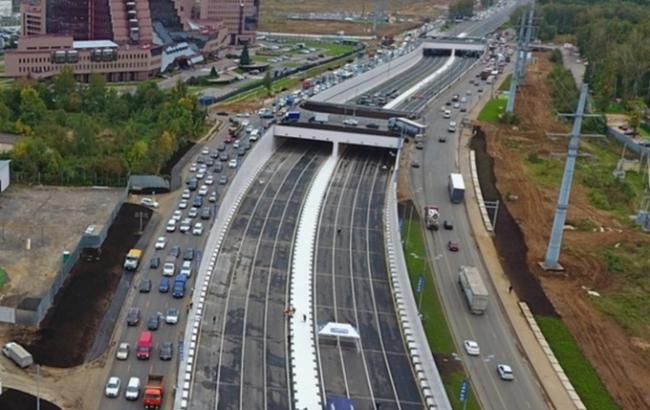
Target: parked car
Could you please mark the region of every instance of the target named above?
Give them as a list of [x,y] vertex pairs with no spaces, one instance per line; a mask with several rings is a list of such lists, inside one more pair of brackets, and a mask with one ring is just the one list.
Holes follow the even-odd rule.
[[160,258],[157,256],[153,256],[155,257],[151,257],[149,267],[151,269],[157,269],[160,265]]
[[179,310],[175,308],[169,308],[166,313],[165,320],[166,324],[175,324],[178,322],[179,314]]
[[154,208],[158,208],[159,204],[158,202],[151,198],[142,198],[140,202],[141,205],[148,206]]
[[169,292],[170,286],[170,281],[168,277],[165,277],[163,276],[160,281],[159,288],[159,292],[161,293],[165,293]]
[[158,237],[156,242],[155,245],[155,249],[157,250],[164,249],[166,245],[166,238],[163,236],[159,237]]
[[148,293],[152,290],[151,289],[152,284],[150,279],[144,279],[140,281],[139,288],[139,292],[142,293]]
[[105,395],[110,398],[114,398],[119,396],[121,384],[119,377],[113,376],[111,378],[110,376],[105,387]]
[[189,188],[187,189],[185,189],[182,194],[182,199],[190,199],[191,195]]
[[175,232],[176,228],[176,220],[172,218],[172,219],[169,220],[166,226],[166,232],[171,233]]
[[130,346],[128,342],[121,342],[118,346],[118,347],[116,351],[116,359],[119,360],[127,360],[130,352]]
[[160,360],[171,360],[173,355],[173,343],[171,342],[163,342],[160,348],[159,356]]
[[137,326],[140,320],[140,309],[136,307],[132,307],[128,309],[126,321],[128,326]]
[[157,315],[159,314],[155,314],[151,316],[147,322],[147,329],[153,331],[157,330],[159,328],[160,324],[160,317]]
[[186,209],[188,206],[188,201],[185,199],[183,199],[179,202],[178,207],[180,209]]

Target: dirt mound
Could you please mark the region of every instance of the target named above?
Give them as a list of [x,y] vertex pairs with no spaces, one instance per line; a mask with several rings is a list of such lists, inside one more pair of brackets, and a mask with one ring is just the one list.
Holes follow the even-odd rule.
[[[562,253],[560,261],[566,269],[564,273],[551,273],[542,271],[537,264],[544,259],[557,199],[561,171],[556,175],[550,173],[542,179],[532,174],[526,163],[556,155],[562,158],[567,149],[567,137],[551,138],[545,132],[565,133],[569,131],[568,126],[557,121],[552,111],[552,100],[545,79],[553,66],[546,55],[537,53],[533,63],[528,69],[526,81],[517,97],[516,113],[523,121],[516,130],[506,125],[480,124],[487,136],[487,151],[495,164],[496,187],[506,200],[504,204],[518,225],[525,239],[527,269],[539,280],[545,293],[561,316],[580,346],[619,405],[627,409],[650,408],[650,357],[640,347],[648,344],[647,340],[629,337],[617,323],[597,310],[587,296],[587,289],[605,289],[615,284],[616,279],[608,271],[603,261],[593,256],[593,252],[623,241],[634,243],[649,243],[648,236],[622,225],[614,216],[591,207],[587,191],[574,180],[567,221],[590,221],[594,228],[578,230],[565,230]],[[506,266],[513,253],[502,253],[502,247],[498,246]],[[520,289],[515,283],[515,288],[519,294]]]
[[143,225],[150,219],[151,209],[126,203],[121,208],[109,230],[101,250],[99,258],[90,260],[79,259],[56,298],[54,303],[38,330],[16,328],[13,338],[25,346],[33,355],[37,363],[54,367],[72,367],[82,363],[95,338],[97,330],[110,304],[111,299],[123,273],[122,264],[129,249],[135,245],[139,237],[139,218],[134,217],[137,212],[147,212],[147,217],[143,219]]

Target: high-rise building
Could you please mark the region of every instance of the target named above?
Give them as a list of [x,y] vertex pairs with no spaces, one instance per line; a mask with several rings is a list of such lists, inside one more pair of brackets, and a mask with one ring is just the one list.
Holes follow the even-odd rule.
[[22,35],[42,35],[46,33],[45,8],[43,4],[43,0],[28,0],[30,1],[25,1],[20,4]]
[[200,14],[202,20],[218,20],[222,21],[230,36],[230,40],[231,44],[241,44],[254,42],[259,18],[259,0],[202,0]]

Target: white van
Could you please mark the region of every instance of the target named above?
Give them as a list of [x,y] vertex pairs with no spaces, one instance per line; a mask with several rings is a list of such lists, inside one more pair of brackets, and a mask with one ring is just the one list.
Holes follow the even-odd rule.
[[140,395],[141,383],[139,377],[131,377],[126,388],[125,393],[125,399],[134,401],[138,399]]
[[254,142],[258,140],[260,133],[259,129],[253,129],[250,134],[249,137],[249,141]]

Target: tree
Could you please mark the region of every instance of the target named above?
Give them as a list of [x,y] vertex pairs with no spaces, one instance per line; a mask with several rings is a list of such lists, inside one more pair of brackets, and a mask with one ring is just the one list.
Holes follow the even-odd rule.
[[271,95],[272,93],[272,87],[273,81],[271,77],[270,69],[267,69],[263,80],[263,85],[266,89],[268,94]]
[[20,97],[20,120],[27,125],[33,128],[44,116],[47,109],[46,108],[45,104],[35,90],[30,85],[21,90]]
[[213,78],[219,78],[219,75],[217,71],[215,66],[212,66],[210,73],[210,77]]
[[449,17],[452,19],[457,19],[467,17],[471,17],[473,14],[473,10],[474,4],[473,0],[457,0],[449,6]]
[[249,44],[245,44],[241,53],[240,58],[240,66],[247,66],[251,64],[251,59],[249,54],[248,45]]

